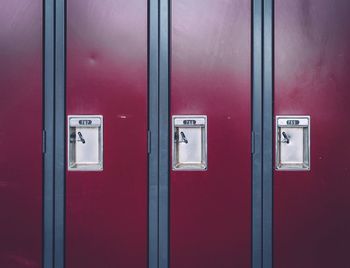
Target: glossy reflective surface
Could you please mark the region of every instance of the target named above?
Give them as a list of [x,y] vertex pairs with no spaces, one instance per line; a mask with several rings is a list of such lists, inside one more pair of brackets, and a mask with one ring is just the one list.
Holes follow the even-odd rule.
[[170,178],[170,258],[172,268],[215,267],[250,267],[251,245],[251,180],[250,135],[251,128],[250,47],[250,1],[242,0],[227,1],[207,0],[202,1],[188,0],[172,0],[171,50],[171,115],[208,115],[208,171],[172,171]]
[[67,172],[66,183],[66,268],[124,267],[141,268],[147,266],[147,96],[147,1],[141,0],[118,1],[104,0],[67,0],[67,114],[94,114],[103,115],[104,143],[103,172]]
[[37,268],[41,267],[42,257],[42,117],[42,1],[36,0],[28,1],[14,0],[0,0],[0,90],[1,94],[0,101],[0,225],[0,267],[9,268],[19,268],[26,267]]
[[350,52],[350,2],[346,0],[275,0],[275,115],[302,115],[306,114],[311,116],[311,171],[296,172],[276,171],[274,175],[274,263],[276,268],[349,267],[350,213],[350,165],[349,156],[350,146],[348,142],[350,107],[350,78],[349,74]]

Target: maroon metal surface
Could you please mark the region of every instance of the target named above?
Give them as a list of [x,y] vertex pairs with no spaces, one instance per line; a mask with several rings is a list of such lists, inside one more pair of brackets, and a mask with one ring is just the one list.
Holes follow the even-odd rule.
[[9,268],[30,267],[41,268],[42,260],[42,1],[38,0],[29,1],[13,0],[1,0],[0,5],[0,89],[1,93],[0,102],[0,188],[0,267]]
[[100,114],[104,116],[104,170],[100,172],[67,172],[66,184],[66,268],[91,267],[133,267],[138,268],[147,266],[147,1],[143,0],[116,1],[104,0],[67,0],[67,114]]
[[251,130],[250,45],[250,1],[241,0],[227,1],[207,0],[198,2],[194,0],[172,0],[171,55],[171,114],[203,114],[208,116],[208,171],[172,171],[170,181],[171,192],[170,205],[170,259],[172,268],[204,267],[250,267],[251,245],[251,181],[250,134]]
[[349,155],[350,145],[348,141],[350,108],[350,78],[349,74],[350,52],[350,2],[346,0],[276,0],[275,17],[275,114],[292,114],[311,115],[311,172],[274,172],[274,263],[276,268],[349,267],[350,213],[350,160]]

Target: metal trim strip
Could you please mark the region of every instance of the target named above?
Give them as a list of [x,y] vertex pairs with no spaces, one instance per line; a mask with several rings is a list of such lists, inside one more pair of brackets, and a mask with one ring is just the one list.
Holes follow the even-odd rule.
[[159,239],[158,230],[159,226],[158,222],[159,192],[158,182],[159,176],[159,160],[158,156],[159,148],[159,107],[159,28],[159,0],[149,0],[148,5],[148,87],[148,108],[149,118],[148,122],[149,148],[149,157],[148,161],[149,169],[149,186],[148,217],[148,267],[158,267],[158,257]]
[[252,0],[252,6],[252,73],[252,135],[254,151],[252,155],[252,268],[261,268],[262,258],[262,76],[263,68],[262,70],[263,58],[263,38],[262,34],[263,30],[263,0]]
[[169,265],[169,127],[169,93],[170,49],[169,45],[170,33],[170,0],[159,0],[159,79],[159,268],[167,268]]
[[44,115],[43,115],[45,139],[45,149],[43,157],[44,162],[43,173],[43,268],[49,268],[53,267],[53,248],[54,238],[53,234],[54,224],[53,219],[54,207],[54,203],[53,199],[54,195],[54,128],[54,65],[54,23],[54,0],[43,1],[43,47],[43,51],[44,93],[43,103],[44,109]]
[[273,266],[273,260],[272,256],[273,252],[273,174],[273,83],[274,76],[273,73],[273,28],[274,4],[273,0],[264,0],[263,13],[263,114],[263,177],[263,196],[262,202],[263,212],[263,238],[262,242],[263,256],[263,262],[262,264],[264,268],[269,268]]
[[54,171],[55,175],[54,186],[54,268],[64,268],[65,242],[65,161],[65,91],[65,86],[66,68],[65,64],[66,60],[66,45],[65,41],[66,33],[66,0],[55,0],[55,166]]

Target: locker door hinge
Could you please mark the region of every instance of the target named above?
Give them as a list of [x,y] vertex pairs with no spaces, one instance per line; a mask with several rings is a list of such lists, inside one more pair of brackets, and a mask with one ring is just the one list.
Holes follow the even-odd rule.
[[147,132],[147,151],[149,155],[151,152],[151,132],[149,129]]
[[42,153],[45,154],[46,152],[46,132],[47,131],[43,130],[42,135]]
[[252,132],[251,135],[251,154],[254,154],[255,152],[255,132]]

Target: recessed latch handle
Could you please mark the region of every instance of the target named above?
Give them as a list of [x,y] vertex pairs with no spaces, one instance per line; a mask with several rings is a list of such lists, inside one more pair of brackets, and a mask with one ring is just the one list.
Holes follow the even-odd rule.
[[82,132],[78,132],[78,137],[79,135],[80,140],[77,141],[81,141],[84,145],[85,143],[85,139],[84,139],[82,134],[80,133]]
[[188,141],[184,133],[185,132],[180,132],[181,138],[182,136],[182,141],[187,144],[188,142]]
[[75,143],[76,141],[81,142],[84,144],[86,143],[85,139],[83,137],[82,133],[80,132],[77,133],[79,137],[78,141],[76,138],[76,134],[74,133],[73,132],[70,136],[70,143]]
[[290,139],[288,135],[284,132],[282,132],[282,135],[284,139],[280,142],[285,143],[289,144],[290,143]]
[[181,131],[180,133],[181,137],[181,141],[179,138],[178,132],[175,132],[175,142],[180,143],[186,143],[187,145],[188,141],[184,133],[184,132]]

